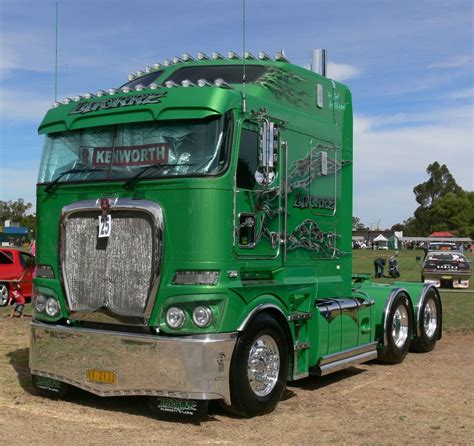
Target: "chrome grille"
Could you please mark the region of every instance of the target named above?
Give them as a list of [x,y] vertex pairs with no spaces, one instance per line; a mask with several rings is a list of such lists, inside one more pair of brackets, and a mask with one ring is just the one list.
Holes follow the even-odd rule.
[[149,305],[150,296],[155,292],[161,254],[161,228],[157,228],[156,221],[146,212],[139,210],[115,209],[110,212],[112,219],[112,230],[109,238],[98,238],[98,222],[99,210],[77,208],[62,219],[62,268],[69,307],[72,312],[91,313],[99,310],[119,316],[144,316]]

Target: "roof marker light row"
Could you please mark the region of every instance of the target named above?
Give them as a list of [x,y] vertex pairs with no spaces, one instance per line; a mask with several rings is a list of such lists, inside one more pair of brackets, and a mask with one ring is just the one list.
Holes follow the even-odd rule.
[[[142,70],[133,73],[128,76],[128,80],[132,81],[142,76],[162,69],[171,65],[195,61],[196,59],[189,54],[185,53],[180,57],[176,56],[172,59],[165,59],[162,64],[158,63],[146,67]],[[199,52],[197,55],[197,60],[201,61],[204,60],[222,60],[226,59],[223,55],[218,52],[214,52],[209,56],[203,52]],[[258,57],[255,57],[251,52],[245,51],[243,59],[249,60],[273,60],[267,53],[262,51],[258,53]],[[275,54],[274,60],[288,63],[289,61],[286,57],[283,50]],[[237,53],[233,51],[229,51],[226,58],[230,60],[242,60],[241,56]]]
[[140,92],[147,88],[147,89],[155,90],[161,87],[157,83],[153,82],[147,87],[143,84],[139,84],[132,88],[125,86],[120,89],[111,88],[106,91],[102,90],[97,91],[95,94],[90,93],[86,93],[81,95],[77,95],[72,98],[66,98],[62,101],[57,101],[52,104],[52,108],[56,108],[63,104],[66,105],[72,102],[78,102],[84,99],[90,99],[96,97],[100,98],[101,97],[108,95],[112,96],[118,93],[128,93],[132,91]]

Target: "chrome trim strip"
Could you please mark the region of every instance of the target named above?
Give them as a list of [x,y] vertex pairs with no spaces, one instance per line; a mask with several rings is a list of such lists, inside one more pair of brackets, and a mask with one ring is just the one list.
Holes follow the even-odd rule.
[[347,358],[328,364],[319,368],[319,375],[324,376],[331,373],[362,363],[367,362],[371,360],[376,359],[378,355],[376,349],[375,351],[371,351]]
[[281,148],[285,147],[285,181],[284,210],[284,224],[283,235],[282,239],[284,242],[284,254],[283,259],[285,263],[287,260],[287,251],[288,229],[288,155],[289,157],[288,150],[288,141],[281,141]]
[[[132,199],[114,198],[111,204],[110,211],[127,211],[144,212],[151,216],[154,226],[153,255],[153,265],[152,282],[148,294],[147,304],[143,316],[142,325],[146,325],[154,305],[160,281],[161,269],[163,254],[163,229],[164,224],[162,208],[157,203],[147,200],[138,200]],[[100,205],[99,200],[84,200],[65,206],[62,210],[61,214],[59,242],[60,252],[60,268],[69,311],[77,318],[84,318],[84,312],[74,312],[71,308],[70,294],[65,271],[65,236],[66,224],[69,218],[75,213],[95,211],[100,212]],[[111,315],[104,315],[102,318],[101,313],[87,313],[94,316],[90,319],[96,321],[110,322],[111,318],[117,323],[123,324],[124,322],[119,318],[115,320],[111,311]],[[123,320],[124,315],[121,315]]]
[[278,310],[287,321],[287,317],[283,311],[277,305],[273,304],[261,304],[256,307],[249,313],[241,324],[237,329],[238,333],[239,332],[243,331],[250,320],[251,318],[259,312],[269,308]]
[[[222,399],[230,405],[229,375],[232,355],[237,339],[237,332],[223,334],[175,337],[168,337],[49,325],[34,320],[31,325],[30,369],[33,374],[50,377],[73,385],[100,396],[137,395],[147,395],[170,396],[177,398],[206,399]],[[109,370],[115,372],[117,379],[115,384],[96,383],[87,381],[87,369]]]
[[376,351],[377,349],[378,342],[375,341],[365,345],[352,348],[342,351],[338,352],[322,357],[319,363],[320,367],[326,365],[345,359],[365,353],[372,351]]

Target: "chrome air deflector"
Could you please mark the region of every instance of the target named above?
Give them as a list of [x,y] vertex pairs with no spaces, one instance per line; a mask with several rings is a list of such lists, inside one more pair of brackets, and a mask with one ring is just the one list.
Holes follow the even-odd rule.
[[98,322],[120,323],[138,325],[146,324],[152,309],[159,284],[162,257],[163,229],[163,217],[161,207],[156,203],[145,200],[119,199],[109,199],[110,206],[106,211],[111,217],[111,232],[109,237],[98,238],[99,217],[105,212],[101,207],[101,200],[87,200],[74,203],[63,208],[61,220],[60,243],[60,265],[69,309],[73,318]]

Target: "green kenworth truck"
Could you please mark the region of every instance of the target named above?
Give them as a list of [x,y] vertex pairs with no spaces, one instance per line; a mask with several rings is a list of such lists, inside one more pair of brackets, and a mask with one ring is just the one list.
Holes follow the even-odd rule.
[[320,54],[311,71],[290,63],[281,52],[272,58],[265,53],[238,55],[232,51],[225,57],[218,53],[179,56],[133,74],[123,86],[54,103],[39,127],[39,133],[46,135],[37,186],[38,247],[31,335],[30,366],[34,385],[48,393],[64,394],[70,385],[103,396],[146,395],[152,409],[166,413],[191,414],[204,410],[209,400],[220,400],[227,411],[245,416],[261,415],[275,409],[288,383],[311,375],[320,376],[375,359],[392,364],[403,360],[409,349],[424,352],[432,350],[442,333],[442,308],[438,290],[429,284],[396,282],[390,285],[372,283],[368,277],[352,276],[351,235],[352,224],[353,120],[351,94],[347,87],[325,77],[325,53]]

